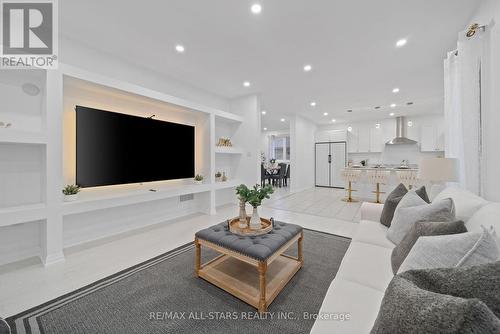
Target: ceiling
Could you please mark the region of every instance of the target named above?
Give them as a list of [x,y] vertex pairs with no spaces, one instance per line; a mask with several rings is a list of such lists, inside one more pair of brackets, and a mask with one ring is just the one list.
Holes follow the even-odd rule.
[[[456,46],[457,33],[465,28],[481,0],[348,0],[237,0],[174,0],[158,1],[88,0],[84,1],[66,0],[60,2],[60,32],[64,36],[165,75],[226,98],[233,98],[256,93],[261,95],[263,109],[267,111],[261,123],[270,130],[286,128],[291,114],[300,114],[319,124],[329,124],[334,117],[338,122],[387,118],[390,112],[400,115],[407,115],[442,112],[443,88],[443,61],[447,52]],[[262,12],[256,16],[249,9],[256,1],[262,5]],[[396,41],[404,37],[408,42],[404,47],[396,48]],[[185,52],[180,54],[174,49],[177,44],[185,46]],[[310,63],[314,69],[306,73],[302,67]],[[251,87],[243,87],[243,81],[250,81]],[[398,94],[391,93],[394,87],[401,89]],[[309,105],[312,101],[318,102],[315,108]],[[413,102],[413,106],[406,106],[406,102]]]

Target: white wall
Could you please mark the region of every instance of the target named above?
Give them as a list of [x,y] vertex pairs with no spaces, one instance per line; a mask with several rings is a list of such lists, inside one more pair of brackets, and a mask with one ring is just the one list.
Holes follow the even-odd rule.
[[498,144],[500,140],[500,132],[498,128],[500,124],[500,94],[497,93],[500,91],[500,1],[496,0],[484,0],[476,13],[470,23],[488,24],[490,31],[490,52],[489,56],[490,64],[485,73],[490,73],[486,79],[487,85],[483,86],[484,92],[487,96],[487,101],[484,107],[482,116],[484,120],[483,141],[484,152],[483,153],[485,165],[483,178],[484,196],[488,199],[494,201],[500,201],[500,174],[498,171],[500,164],[500,156],[498,148]]
[[300,116],[296,116],[291,119],[290,126],[291,159],[290,161],[291,167],[290,171],[291,177],[291,183],[290,188],[292,192],[295,192],[314,187],[314,175],[315,154],[314,149],[316,125],[310,121]]

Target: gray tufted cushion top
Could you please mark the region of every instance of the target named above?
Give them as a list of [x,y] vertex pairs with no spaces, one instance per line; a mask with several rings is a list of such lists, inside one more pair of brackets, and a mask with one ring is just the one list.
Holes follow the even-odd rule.
[[274,229],[269,233],[259,236],[241,236],[234,234],[227,230],[227,222],[222,223],[197,232],[195,237],[209,242],[252,258],[262,261],[266,260],[291,239],[302,231],[302,226],[275,221]]

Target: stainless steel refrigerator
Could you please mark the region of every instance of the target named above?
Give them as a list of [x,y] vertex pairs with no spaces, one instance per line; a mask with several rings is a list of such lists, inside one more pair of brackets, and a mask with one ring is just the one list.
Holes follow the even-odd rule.
[[323,187],[344,188],[344,181],[341,174],[347,163],[347,146],[345,141],[340,142],[319,142],[315,144],[315,185],[318,187]]

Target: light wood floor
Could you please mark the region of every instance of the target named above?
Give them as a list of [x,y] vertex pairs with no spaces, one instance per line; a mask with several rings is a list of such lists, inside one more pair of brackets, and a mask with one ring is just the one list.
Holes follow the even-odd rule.
[[[8,317],[91,283],[192,241],[196,231],[223,221],[229,217],[237,215],[238,209],[236,204],[219,208],[216,215],[195,215],[160,224],[140,230],[65,251],[67,261],[44,268],[38,260],[30,260],[0,267],[0,316]],[[261,215],[283,221],[298,224],[306,228],[322,231],[348,237],[352,236],[357,226],[353,221],[345,220],[307,213],[306,212],[322,212],[316,202],[327,203],[335,196],[322,191],[308,191],[288,196],[286,188],[277,192],[270,201],[273,206],[280,206],[289,210],[265,206],[261,208]],[[303,212],[298,212],[289,204],[302,202],[300,200],[309,202],[309,207],[303,206]],[[345,214],[344,218],[355,217],[356,214],[349,215]]]

